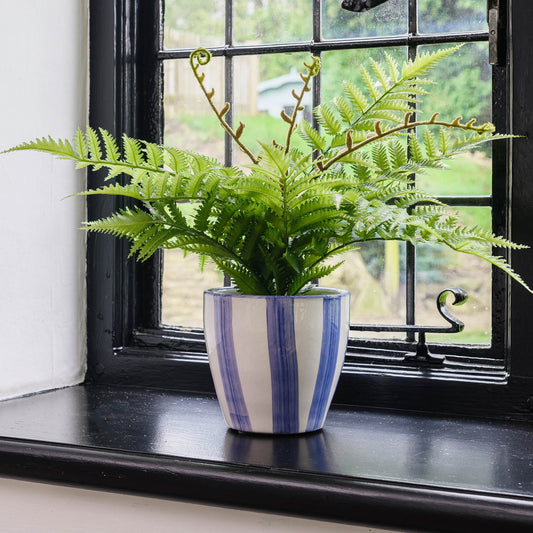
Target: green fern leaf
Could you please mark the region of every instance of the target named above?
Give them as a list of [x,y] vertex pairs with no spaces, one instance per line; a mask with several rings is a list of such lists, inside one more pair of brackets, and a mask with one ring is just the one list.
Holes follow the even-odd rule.
[[372,58],[370,58],[371,67],[375,74],[383,92],[387,91],[389,89],[391,82],[383,66]]
[[168,146],[164,146],[164,164],[172,171],[176,174],[185,171],[188,167],[188,160],[187,156],[185,152],[176,148]]
[[429,130],[426,126],[423,133],[424,141],[424,146],[426,153],[428,159],[434,159],[438,157],[437,143],[434,136]]
[[102,128],[98,128],[102,139],[103,140],[106,153],[105,159],[114,163],[117,163],[121,159],[121,155],[116,142],[113,136],[109,132]]
[[123,149],[127,163],[139,167],[143,166],[144,160],[142,153],[141,143],[137,139],[131,138],[124,134],[123,137]]
[[419,54],[414,61],[412,60],[404,64],[401,75],[402,79],[407,80],[417,77],[423,76],[444,58],[454,52],[461,47],[461,45],[445,49],[440,49],[433,52],[427,52]]
[[345,125],[349,126],[356,118],[356,111],[352,107],[348,100],[342,96],[338,96],[333,100],[333,104],[336,109],[344,121]]
[[93,161],[98,161],[102,160],[102,156],[101,145],[99,137],[96,131],[92,128],[88,126],[86,134],[86,138],[90,157]]
[[80,158],[85,159],[88,157],[88,149],[85,137],[80,127],[78,127],[73,141],[75,149]]
[[394,84],[396,84],[400,75],[399,73],[397,61],[389,54],[385,51],[384,53],[389,70],[389,76]]
[[163,149],[159,145],[152,143],[144,142],[144,148],[146,156],[146,161],[153,169],[158,170],[164,163],[164,153]]
[[287,295],[296,295],[302,292],[306,288],[308,284],[312,283],[314,280],[322,278],[330,274],[338,268],[343,263],[341,262],[335,264],[326,266],[317,265],[307,269],[300,274],[296,276],[289,286],[287,288]]
[[353,83],[348,81],[343,81],[343,89],[344,93],[348,99],[355,107],[359,113],[363,113],[369,106],[368,101],[366,97],[360,89]]
[[315,115],[319,123],[329,135],[337,135],[341,132],[342,128],[341,123],[336,115],[336,111],[332,105],[326,103],[322,104],[315,109]]
[[[381,93],[378,89],[379,84],[375,82],[366,69],[363,65],[360,68],[360,70],[363,82],[367,90],[371,97],[375,101],[380,97]],[[383,92],[385,89],[383,87]]]

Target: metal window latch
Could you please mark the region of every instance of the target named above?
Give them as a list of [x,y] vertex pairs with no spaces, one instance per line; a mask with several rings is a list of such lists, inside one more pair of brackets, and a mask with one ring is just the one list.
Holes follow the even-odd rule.
[[503,11],[504,0],[487,0],[487,19],[489,30],[489,62],[491,65],[500,66],[504,65],[505,61],[505,29]]
[[418,333],[418,342],[414,353],[408,353],[404,355],[403,363],[419,366],[438,366],[444,364],[445,356],[438,354],[431,354],[427,345],[425,337],[426,333],[456,333],[464,330],[464,323],[451,314],[446,305],[446,299],[450,293],[454,296],[453,305],[461,305],[467,301],[468,297],[466,291],[460,288],[454,287],[443,289],[439,294],[436,302],[437,308],[442,317],[451,325],[449,326],[431,326],[407,325],[384,325],[350,324],[350,330],[355,331],[398,332],[406,332]]
[[341,8],[354,12],[364,12],[376,7],[388,1],[389,0],[343,0],[341,4]]

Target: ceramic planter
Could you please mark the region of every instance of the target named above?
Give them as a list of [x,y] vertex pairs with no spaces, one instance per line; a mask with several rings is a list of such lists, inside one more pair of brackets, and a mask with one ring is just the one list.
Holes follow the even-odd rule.
[[302,296],[257,296],[241,295],[231,288],[207,290],[204,294],[204,327],[210,366],[218,399],[228,426],[239,431],[282,434],[309,432],[322,428],[343,364],[349,330],[349,291],[321,288]]

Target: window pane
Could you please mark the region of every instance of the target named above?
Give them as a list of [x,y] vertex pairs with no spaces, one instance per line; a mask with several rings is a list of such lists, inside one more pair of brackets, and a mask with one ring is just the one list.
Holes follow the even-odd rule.
[[212,264],[207,264],[201,272],[198,256],[188,255],[184,258],[182,250],[164,250],[162,318],[163,324],[193,327],[203,327],[203,290],[210,288],[222,287],[224,283],[223,275],[215,270]]
[[[281,144],[285,144],[287,125],[280,117],[280,113],[283,109],[290,115],[293,111],[295,100],[291,93],[292,89],[300,91],[303,83],[299,73],[304,71],[303,62],[308,60],[310,56],[306,53],[296,53],[292,54],[276,54],[257,56],[244,56],[235,58],[234,63],[235,80],[234,85],[235,100],[233,108],[235,113],[234,122],[237,126],[241,120],[246,125],[241,140],[256,154],[259,148],[257,141],[269,143],[274,139]],[[311,121],[312,91],[305,94],[303,103],[306,108],[303,115]],[[237,148],[234,148],[234,161],[238,164],[249,164],[248,157]],[[296,133],[291,140],[292,146],[306,147],[303,141]]]
[[[460,287],[467,291],[469,298],[464,305],[455,307],[451,305],[453,298],[449,298],[449,308],[451,313],[465,323],[465,331],[455,334],[428,334],[428,342],[436,342],[470,344],[491,344],[491,265],[476,257],[451,251],[446,248],[419,246],[417,250],[417,297],[416,301],[417,311],[417,323],[428,325],[447,325],[436,310],[436,296],[446,287]],[[463,207],[456,210],[464,223],[470,226],[477,225],[486,230],[491,230],[491,208]]]
[[[370,57],[379,62],[386,60],[382,49],[373,48],[371,49],[356,49],[327,52],[322,55],[322,101],[328,102],[337,96],[342,95],[343,88],[341,83],[345,80],[350,81],[364,90],[364,85],[362,81],[360,70],[361,64],[370,70]],[[403,47],[386,48],[387,53],[389,54],[401,64],[407,59],[407,49]]]
[[[164,132],[165,143],[180,148],[192,150],[209,156],[216,157],[219,161],[224,162],[224,132],[220,125],[190,68],[188,60],[173,60],[165,62],[165,74],[164,113],[165,117]],[[224,63],[222,58],[213,57],[208,66],[201,68],[205,75],[205,85],[208,89],[215,88],[214,102],[220,107],[224,104]]]
[[323,34],[326,39],[336,39],[375,36],[388,36],[406,34],[408,29],[408,0],[391,0],[371,10],[360,13],[354,13],[341,8],[341,1],[324,0],[322,4],[323,22]]
[[[437,85],[430,95],[423,97],[418,117],[428,119],[435,111],[440,113],[439,119],[451,121],[458,116],[464,117],[463,122],[467,122],[471,118],[476,118],[479,124],[491,121],[491,74],[486,43],[464,44],[461,49],[454,53],[453,58],[441,62],[429,76]],[[419,184],[432,194],[453,195],[486,195],[491,193],[491,152],[490,143],[478,147],[475,152],[462,155],[455,160],[449,162],[449,172],[443,172],[431,170],[419,176]],[[434,47],[422,47],[421,52],[434,49]]]
[[312,40],[312,0],[277,0],[273,1],[263,0],[234,0],[234,39],[236,43],[243,44],[276,43],[307,40]]
[[[164,140],[165,144],[215,157],[220,161],[224,162],[224,133],[201,90],[189,66],[188,60],[172,60],[165,62],[165,78],[164,111],[165,115]],[[200,271],[198,257],[191,255],[184,258],[181,250],[166,250],[164,254],[162,302],[162,322],[166,324],[202,327],[202,297],[204,289],[223,285],[223,276],[216,273],[212,265],[206,265],[203,275]],[[215,100],[217,107],[223,105],[224,85],[224,63],[222,58],[213,58],[208,66],[201,70],[206,74],[205,81],[206,87],[215,89]]]
[[[358,250],[349,252],[338,258],[345,261],[336,271],[321,280],[321,286],[347,289],[351,294],[351,308],[350,319],[351,323],[366,324],[405,324],[405,244],[391,241],[386,243],[382,242],[371,242],[361,243]],[[367,335],[362,332],[357,332],[352,334],[357,337],[377,337],[381,334],[373,333]],[[393,337],[400,338],[404,337],[403,333],[395,333]]]
[[487,30],[486,14],[487,4],[486,0],[419,0],[419,12],[418,19],[420,32],[425,33],[475,31],[480,31]]
[[164,44],[166,48],[195,48],[200,46],[207,47],[224,45],[225,30],[224,26],[225,20],[225,2],[218,0],[203,0],[199,2],[192,2],[185,0],[165,0],[165,7]]

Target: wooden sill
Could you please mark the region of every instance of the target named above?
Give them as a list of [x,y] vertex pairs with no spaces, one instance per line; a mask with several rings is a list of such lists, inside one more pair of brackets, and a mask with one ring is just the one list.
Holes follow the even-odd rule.
[[452,418],[338,407],[331,409],[324,431],[305,436],[268,437],[240,434],[226,429],[216,400],[210,396],[162,391],[81,385],[0,403],[0,474],[168,497],[375,526],[430,531],[504,532],[533,531],[533,428],[529,424]]

